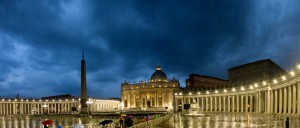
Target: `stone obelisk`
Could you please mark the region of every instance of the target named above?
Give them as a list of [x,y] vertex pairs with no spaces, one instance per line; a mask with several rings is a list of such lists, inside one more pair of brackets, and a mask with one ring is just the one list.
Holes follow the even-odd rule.
[[80,113],[83,114],[88,114],[88,107],[86,101],[87,103],[87,89],[86,74],[86,64],[84,58],[84,50],[82,53],[81,69],[81,101],[80,99],[81,106]]

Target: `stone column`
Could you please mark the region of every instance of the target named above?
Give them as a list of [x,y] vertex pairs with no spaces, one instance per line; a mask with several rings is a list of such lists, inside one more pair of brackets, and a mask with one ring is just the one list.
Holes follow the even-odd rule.
[[200,97],[197,98],[197,103],[200,109],[201,104],[200,106]]
[[221,96],[217,97],[219,98],[219,111],[222,111],[222,97]]
[[[154,97],[153,96],[153,92],[150,92],[150,106],[153,107],[154,106],[152,100]],[[134,98],[135,99],[135,95]],[[135,100],[133,101],[135,102]],[[134,103],[134,104],[135,104],[136,103]],[[175,109],[175,111],[176,111],[176,110]]]
[[[133,105],[131,106],[136,107],[136,95],[137,94],[133,93]],[[152,107],[152,96],[151,94],[150,97],[150,101],[151,103],[150,103]]]
[[200,102],[201,106],[200,104],[201,108],[201,111],[204,111],[204,98],[203,97],[199,98],[201,99],[201,104]]
[[143,100],[142,102],[143,96],[142,98],[142,93],[140,93],[139,99],[140,97],[140,101],[139,105],[140,103],[140,109],[143,105]]
[[271,113],[271,106],[274,106],[272,105],[271,96],[272,98],[271,94],[271,90],[268,90],[267,93],[267,104],[263,105],[268,108],[267,109],[267,111],[266,109],[267,113]]
[[270,113],[275,113],[273,112],[274,110],[274,91],[272,89],[270,92],[271,97],[270,95],[270,103],[271,101],[270,108]]
[[250,112],[253,112],[253,95],[250,95]]
[[48,103],[47,112],[48,115],[50,113],[50,109],[51,105],[52,104]]
[[279,112],[277,113],[282,113],[282,106],[283,102],[282,99],[283,101],[282,95],[283,97],[282,92],[282,88],[280,88],[279,91]]
[[241,95],[241,112],[245,111],[244,110],[244,98],[243,97],[245,96]]
[[255,104],[256,104],[256,112],[261,112],[262,111],[261,108],[262,105],[261,100],[262,96],[261,91],[257,93],[257,99],[256,97],[257,100]]
[[236,112],[240,112],[240,108],[238,107],[240,107],[239,103],[240,105],[240,101],[239,97],[240,99],[239,95],[236,95],[235,105],[236,107],[235,108]]
[[274,108],[274,112],[275,114],[278,113],[278,102],[279,104],[278,99],[278,90],[274,90],[275,95],[274,93],[275,96],[274,101],[274,106],[275,104]]
[[161,96],[162,100],[162,102],[161,106],[164,107],[165,107],[164,98],[164,94],[166,93],[162,92]]
[[7,103],[4,103],[4,114],[7,114],[8,112],[7,107]]
[[228,96],[227,105],[228,103],[228,112],[230,112],[231,105],[230,102],[230,97],[232,96]]
[[205,104],[205,111],[208,111],[209,110],[208,107],[209,104],[208,99],[209,98],[205,97],[204,106]]
[[292,108],[292,92],[291,88],[292,90],[291,86],[293,86],[292,85],[288,86],[288,114],[291,114],[292,113],[291,108],[292,110],[291,106]]
[[300,85],[299,80],[296,85],[297,87],[297,114],[300,115]]
[[128,106],[126,107],[131,108],[131,93],[129,93],[128,96],[128,101],[127,99],[128,105]]
[[245,102],[245,106],[246,110],[245,108],[246,112],[249,112],[249,107],[250,107],[248,99],[249,97],[246,93]]
[[[296,114],[296,108],[297,110],[296,102],[297,104],[296,95],[297,97],[296,88],[296,84],[293,84],[293,90],[292,88],[293,92],[293,98],[291,99],[293,99],[292,103],[293,105],[292,110],[293,108],[293,112],[291,113]],[[298,100],[298,102],[299,102],[299,101]]]
[[214,111],[217,111],[218,109],[218,107],[217,104],[218,106],[217,101],[217,97],[214,97]]
[[232,98],[232,112],[235,112],[235,95],[233,95]]
[[210,111],[213,111],[214,107],[214,104],[213,99],[214,101],[213,97],[210,97]]
[[226,96],[221,97],[223,98],[223,110],[225,113],[226,109]]
[[285,86],[284,91],[284,98],[283,96],[284,100],[283,99],[284,103],[284,108],[283,111],[284,109],[283,113],[286,114],[287,112],[287,88]]

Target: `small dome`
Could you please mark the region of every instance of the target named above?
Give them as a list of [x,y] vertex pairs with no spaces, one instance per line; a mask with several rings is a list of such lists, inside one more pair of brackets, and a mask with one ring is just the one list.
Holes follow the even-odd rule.
[[155,72],[153,73],[151,77],[150,82],[168,82],[168,80],[166,74],[162,71],[160,66],[158,65]]

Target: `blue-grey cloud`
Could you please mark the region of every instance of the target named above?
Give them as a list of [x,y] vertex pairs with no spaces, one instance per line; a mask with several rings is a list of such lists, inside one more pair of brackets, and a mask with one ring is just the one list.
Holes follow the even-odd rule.
[[228,68],[241,64],[260,59],[270,58],[287,70],[291,69],[300,59],[299,53],[300,21],[298,14],[300,10],[298,1],[289,1],[275,0],[271,1],[249,0],[240,1],[232,0],[211,1],[199,0],[186,1],[178,0],[171,0],[161,1],[157,0],[147,1],[130,0],[126,1],[119,0],[87,1],[82,0],[66,1],[30,1],[26,0],[16,1],[12,0],[8,1],[0,1],[0,73],[0,88],[3,96],[14,96],[18,93],[22,96],[44,96],[62,94],[80,95],[80,69],[81,51],[85,50],[87,69],[88,91],[90,96],[97,97],[120,97],[120,84],[125,80],[136,81],[149,79],[157,64],[160,64],[169,77],[179,78],[181,85],[185,86],[184,82],[190,73],[209,75],[226,79]]

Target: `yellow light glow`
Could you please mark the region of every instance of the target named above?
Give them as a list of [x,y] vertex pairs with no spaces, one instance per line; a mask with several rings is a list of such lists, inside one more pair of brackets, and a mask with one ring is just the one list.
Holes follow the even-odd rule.
[[241,87],[241,90],[244,90],[244,87]]
[[225,90],[224,88],[224,92],[227,92],[226,88]]
[[193,93],[189,92],[189,96],[190,95]]
[[200,92],[197,93],[200,94]]
[[256,87],[258,87],[258,84],[256,83],[253,85]]
[[267,84],[264,80],[263,83],[263,85],[266,85]]
[[208,94],[209,94],[209,91],[205,92]]
[[275,84],[277,84],[278,83],[276,79],[274,79],[273,82]]
[[290,73],[293,77],[295,75],[294,71],[291,71]]
[[232,91],[236,91],[234,87],[232,90]]
[[218,93],[217,89],[215,92],[216,93]]
[[286,77],[284,76],[282,76],[282,80],[286,80]]
[[300,64],[298,64],[297,68],[300,69]]

